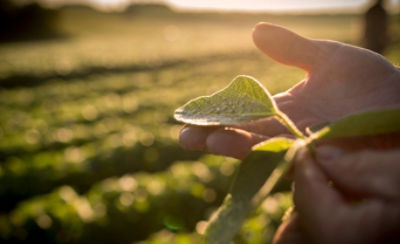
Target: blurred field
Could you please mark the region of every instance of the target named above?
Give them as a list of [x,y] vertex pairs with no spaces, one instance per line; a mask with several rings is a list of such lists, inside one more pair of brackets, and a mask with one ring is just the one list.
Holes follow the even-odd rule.
[[[279,16],[269,15],[155,12],[140,12],[129,14],[100,14],[89,9],[63,9],[59,23],[60,31],[66,35],[62,38],[0,44],[0,240],[18,243],[23,240],[62,243],[197,243],[207,218],[223,199],[238,163],[234,160],[182,150],[176,141],[180,126],[172,118],[174,109],[191,98],[211,93],[223,87],[238,74],[253,75],[274,93],[282,91],[303,78],[303,71],[277,64],[257,51],[251,41],[251,29],[258,21],[267,21],[287,26],[304,35],[315,38],[332,39],[357,45],[361,32],[361,16]],[[290,204],[290,194],[277,194],[266,202],[246,224],[237,238],[237,243],[265,243],[270,241],[284,211]],[[400,64],[399,18],[394,16],[391,28],[395,42],[388,50],[387,57],[393,62]]]

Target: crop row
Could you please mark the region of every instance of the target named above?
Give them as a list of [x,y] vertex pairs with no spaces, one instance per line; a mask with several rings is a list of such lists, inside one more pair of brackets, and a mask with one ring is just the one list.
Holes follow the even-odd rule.
[[[214,62],[198,66],[194,69],[190,69],[190,66],[182,65],[178,67],[155,72],[124,75],[126,76],[112,75],[99,79],[95,76],[84,82],[54,84],[41,86],[29,89],[4,90],[0,92],[0,147],[13,145],[15,140],[24,138],[23,134],[36,129],[40,134],[49,134],[45,131],[41,132],[40,130],[54,129],[54,127],[63,127],[78,123],[93,124],[104,118],[115,117],[130,119],[146,110],[157,110],[158,121],[147,121],[143,122],[136,118],[130,122],[136,125],[145,124],[157,124],[171,117],[174,109],[192,96],[197,96],[204,93],[205,87],[197,85],[201,83],[209,84],[207,91],[211,91],[222,87],[233,78],[225,69],[229,65],[239,64],[243,61],[248,60],[249,56],[234,62],[223,59],[214,58]],[[216,69],[209,74],[205,74],[207,69]],[[99,87],[104,87],[102,91],[98,91]],[[113,88],[110,84],[118,84]]]
[[14,156],[10,157],[6,163],[2,165],[0,173],[0,209],[4,211],[12,208],[20,200],[45,193],[60,185],[69,184],[80,192],[86,191],[91,185],[100,180],[109,177],[137,171],[146,171],[151,172],[163,170],[176,160],[189,160],[198,158],[202,153],[184,151],[174,140],[166,138],[155,138],[152,134],[143,132],[136,134],[137,130],[131,131],[127,130],[122,132],[109,134],[103,138],[81,145],[69,146],[60,150],[43,151],[22,157]]
[[92,186],[86,194],[81,195],[73,188],[69,186],[62,186],[49,194],[30,199],[20,203],[18,207],[8,214],[0,216],[0,235],[3,241],[17,241],[67,243],[85,243],[89,242],[115,243],[127,243],[145,238],[152,233],[164,228],[174,231],[193,231],[199,221],[207,219],[211,213],[222,200],[226,193],[237,163],[234,161],[212,156],[206,156],[198,161],[190,161],[176,162],[163,172],[126,174],[118,178],[114,177],[106,179]]
[[[245,244],[249,243],[256,244],[272,243],[272,239],[278,227],[282,223],[282,218],[292,204],[291,201],[291,193],[277,193],[265,200],[261,205],[244,224],[234,240],[234,243],[239,244]],[[207,226],[207,221],[201,220],[196,223],[195,229],[191,232],[174,232],[164,229],[151,235],[145,241],[133,242],[136,244],[181,244],[185,243],[198,244],[202,243],[201,240]]]

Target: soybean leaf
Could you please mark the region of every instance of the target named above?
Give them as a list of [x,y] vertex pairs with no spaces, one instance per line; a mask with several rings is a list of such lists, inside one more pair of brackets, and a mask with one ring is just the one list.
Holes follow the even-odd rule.
[[242,75],[237,77],[225,88],[209,96],[200,97],[192,100],[176,110],[174,116],[176,120],[189,124],[200,125],[231,125],[250,121],[275,115],[275,111],[277,111],[276,104],[269,93],[258,81],[251,77]]
[[350,137],[353,136],[367,136],[390,133],[400,131],[400,108],[396,108],[392,109],[388,109],[376,111],[370,111],[348,116],[330,124],[324,127],[315,133],[313,137],[317,139],[328,138]]
[[271,173],[278,172],[275,169],[283,159],[286,152],[292,144],[292,140],[284,138],[275,138],[267,141],[256,146],[253,151],[241,164],[237,173],[234,181],[228,194],[223,203],[210,220],[206,231],[205,242],[215,244],[226,244],[230,242],[242,225],[249,212],[260,203],[256,198],[258,192],[264,188],[266,184],[270,181],[269,191],[274,187],[277,181],[276,177],[280,178],[280,175],[276,175],[274,180],[270,182]]

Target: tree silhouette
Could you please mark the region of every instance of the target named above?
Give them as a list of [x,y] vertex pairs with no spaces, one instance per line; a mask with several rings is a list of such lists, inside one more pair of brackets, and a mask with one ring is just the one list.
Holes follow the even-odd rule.
[[365,19],[364,40],[364,46],[369,49],[379,53],[383,52],[388,43],[388,35],[387,31],[388,21],[388,15],[386,11],[383,6],[384,0],[377,0],[374,4],[365,14],[364,21]]
[[32,3],[20,6],[15,4],[14,1],[6,0],[0,0],[0,40],[2,41],[25,40],[47,38],[57,36],[57,22],[59,11],[57,10],[46,9],[42,7],[37,3]]

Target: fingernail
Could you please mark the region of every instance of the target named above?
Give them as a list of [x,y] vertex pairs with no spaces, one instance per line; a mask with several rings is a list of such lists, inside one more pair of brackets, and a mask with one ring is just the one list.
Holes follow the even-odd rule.
[[331,161],[339,157],[343,154],[343,151],[341,149],[334,147],[322,147],[318,149],[317,150],[316,156],[318,161]]
[[186,134],[188,130],[189,132],[190,128],[191,127],[186,126],[184,127],[180,130],[180,134],[183,135],[181,134]]
[[242,133],[236,130],[219,130],[209,135],[206,141],[206,148],[207,152],[215,154],[222,155],[239,159],[244,159],[247,155],[251,149],[252,143],[249,137],[248,133],[242,132]]

